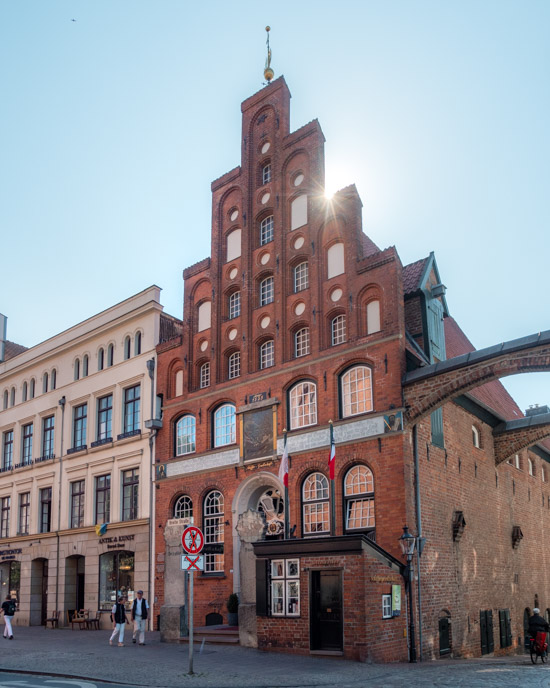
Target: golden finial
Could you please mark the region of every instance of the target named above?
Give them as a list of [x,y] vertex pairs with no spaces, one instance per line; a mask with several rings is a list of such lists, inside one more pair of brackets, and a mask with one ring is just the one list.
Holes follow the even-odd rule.
[[269,85],[274,76],[274,72],[271,68],[270,63],[271,65],[271,51],[269,43],[269,38],[270,26],[266,26],[267,38],[266,42],[267,48],[267,55],[265,67],[264,72],[264,77]]

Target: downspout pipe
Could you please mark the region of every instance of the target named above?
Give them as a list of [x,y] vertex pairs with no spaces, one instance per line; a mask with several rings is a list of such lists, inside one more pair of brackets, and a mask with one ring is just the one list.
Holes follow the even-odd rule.
[[[419,661],[423,660],[422,630],[422,607],[421,578],[420,557],[422,552],[423,546],[421,510],[421,503],[419,479],[419,465],[417,424],[414,424],[412,430],[414,465],[414,477],[415,503],[417,530],[417,545],[416,549],[417,565],[417,586],[418,628],[419,651],[418,656]],[[411,596],[412,594],[412,585],[411,587]]]
[[58,603],[59,595],[59,579],[60,557],[60,534],[61,512],[62,477],[64,440],[64,418],[66,399],[64,395],[58,403],[61,408],[61,442],[60,447],[58,493],[58,512],[56,538],[56,565],[55,610],[59,609]]
[[[149,586],[149,630],[154,630],[154,616],[153,612],[154,598],[153,561],[153,550],[154,544],[153,540],[154,502],[154,490],[155,486],[154,477],[154,466],[155,462],[154,449],[157,429],[151,428],[149,438],[149,444],[150,454],[149,458],[150,466],[149,493],[149,543],[148,564]],[[155,359],[153,358],[146,362],[148,372],[151,382],[150,386],[151,390],[151,401],[150,418],[155,419]]]

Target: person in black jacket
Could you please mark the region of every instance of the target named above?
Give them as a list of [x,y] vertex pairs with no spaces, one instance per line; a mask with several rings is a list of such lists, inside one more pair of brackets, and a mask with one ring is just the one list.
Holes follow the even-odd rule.
[[536,639],[537,632],[548,632],[550,627],[549,625],[541,615],[540,617],[540,610],[537,608],[533,608],[533,615],[529,619],[529,633],[532,638]]
[[120,596],[117,603],[112,607],[111,620],[114,625],[114,629],[109,641],[109,645],[113,645],[113,641],[117,633],[119,634],[118,644],[119,648],[124,646],[124,633],[126,621],[126,612],[124,604],[124,598]]
[[6,638],[13,639],[12,622],[15,611],[16,605],[15,600],[12,599],[10,594],[8,594],[5,601],[2,604],[2,610],[4,614],[5,626],[3,637]]
[[131,615],[134,625],[133,637],[132,642],[135,643],[139,633],[139,645],[144,645],[146,622],[148,615],[149,606],[147,600],[143,596],[143,591],[138,589],[136,599],[134,599]]

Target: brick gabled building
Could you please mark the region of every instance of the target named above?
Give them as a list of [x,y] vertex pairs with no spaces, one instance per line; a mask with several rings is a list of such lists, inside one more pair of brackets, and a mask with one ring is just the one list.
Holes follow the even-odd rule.
[[[161,609],[161,632],[166,640],[179,638],[184,627],[185,578],[180,568],[182,530],[191,521],[205,532],[204,571],[196,576],[194,615],[198,625],[227,622],[226,600],[231,592],[238,592],[240,643],[290,651],[339,653],[354,659],[379,661],[407,659],[404,565],[398,542],[405,522],[427,539],[419,566],[423,605],[416,606],[424,656],[480,652],[479,610],[487,610],[485,599],[510,615],[510,592],[493,582],[477,587],[455,580],[459,529],[474,538],[460,556],[462,567],[476,566],[476,581],[491,578],[495,559],[478,557],[478,547],[488,536],[490,522],[497,523],[502,542],[498,557],[507,559],[508,493],[501,491],[474,528],[464,531],[472,504],[495,480],[494,473],[510,474],[511,464],[495,466],[492,428],[510,416],[510,399],[497,381],[438,407],[415,424],[414,438],[406,424],[403,381],[408,371],[429,367],[465,349],[447,309],[444,287],[433,254],[404,268],[394,247],[381,250],[361,231],[361,202],[354,186],[345,188],[329,200],[324,196],[324,137],[316,120],[291,133],[289,129],[290,92],[281,77],[242,103],[241,165],[212,183],[212,256],[184,270],[184,321],[165,336],[158,347],[157,392],[163,396],[163,427],[157,438],[155,589]],[[288,498],[278,475],[285,435],[290,459]],[[331,485],[327,463],[332,423],[336,448],[336,475]],[[529,499],[523,506],[525,519],[541,520],[540,495],[537,507]],[[534,547],[522,566],[540,569],[541,559]],[[472,427],[483,440],[483,463],[472,445]],[[537,588],[550,607],[550,590],[542,572]],[[464,480],[462,471],[474,464],[475,480]],[[442,485],[442,468],[431,457],[442,460],[449,479]],[[542,464],[550,458],[541,448],[535,462]],[[531,597],[528,584],[517,592]],[[522,623],[515,608],[512,623]]]

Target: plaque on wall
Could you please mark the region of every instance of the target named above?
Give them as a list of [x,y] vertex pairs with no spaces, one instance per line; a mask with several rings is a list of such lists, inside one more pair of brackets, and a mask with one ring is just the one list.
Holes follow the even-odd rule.
[[243,424],[243,457],[245,461],[263,458],[275,455],[273,430],[274,422],[273,416],[275,408],[271,406],[266,408],[262,408],[244,413]]

